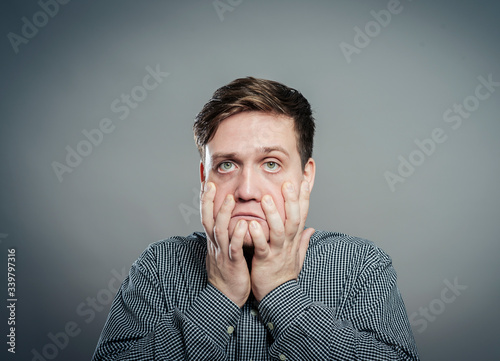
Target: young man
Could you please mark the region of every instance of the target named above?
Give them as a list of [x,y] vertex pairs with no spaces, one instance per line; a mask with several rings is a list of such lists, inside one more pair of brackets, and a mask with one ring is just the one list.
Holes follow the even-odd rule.
[[115,299],[94,355],[95,360],[418,360],[418,355],[390,258],[371,242],[342,234],[320,231],[305,227],[309,204],[309,196],[314,184],[315,166],[312,154],[315,125],[309,103],[299,92],[276,82],[248,77],[236,80],[217,90],[198,115],[194,126],[195,140],[200,153],[201,216],[205,233],[194,233],[187,237],[175,237],[152,244],[133,265]]

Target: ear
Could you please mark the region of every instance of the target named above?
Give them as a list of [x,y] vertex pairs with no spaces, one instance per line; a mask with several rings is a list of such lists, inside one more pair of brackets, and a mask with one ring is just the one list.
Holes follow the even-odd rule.
[[311,192],[314,184],[316,167],[315,166],[315,162],[313,158],[309,158],[304,168],[303,179],[308,181],[310,186],[310,190]]
[[205,182],[206,177],[205,179],[204,166],[203,161],[200,161],[200,179],[201,183]]

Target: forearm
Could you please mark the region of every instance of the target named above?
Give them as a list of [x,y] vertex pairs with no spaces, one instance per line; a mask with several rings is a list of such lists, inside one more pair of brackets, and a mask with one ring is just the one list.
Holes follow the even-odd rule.
[[[418,356],[412,344],[411,330],[409,335],[399,335],[395,337],[396,330],[405,329],[405,322],[399,323],[398,315],[391,315],[393,325],[383,325],[374,320],[371,326],[362,331],[350,321],[343,321],[338,318],[334,309],[321,303],[314,303],[300,289],[296,281],[291,281],[280,286],[262,300],[259,308],[262,318],[274,340],[270,349],[270,356],[278,360],[284,357],[288,360],[395,360],[417,360]],[[373,316],[365,309],[367,319]]]
[[227,346],[232,335],[228,331],[228,326],[236,324],[241,312],[239,307],[212,286],[208,284],[190,299],[177,299],[187,294],[181,292],[177,293],[168,286],[169,291],[162,289],[164,282],[159,280],[154,265],[154,255],[146,253],[132,266],[129,276],[123,283],[113,302],[109,316],[96,349],[93,360],[198,360],[226,360]]
[[[141,331],[140,327],[117,326],[113,331],[111,323],[105,330],[111,331],[109,336],[104,331],[95,354],[93,360],[113,361],[162,360],[176,361],[187,360],[214,360],[218,361],[226,360],[226,348],[229,336],[226,332],[222,333],[214,329],[211,335],[208,328],[219,321],[206,322],[201,328],[197,321],[190,319],[188,315],[178,310],[169,312],[150,330]],[[191,313],[197,312],[194,308]]]

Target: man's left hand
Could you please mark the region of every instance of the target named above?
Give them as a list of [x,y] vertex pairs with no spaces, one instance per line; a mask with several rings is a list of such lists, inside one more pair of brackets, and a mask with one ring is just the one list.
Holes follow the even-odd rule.
[[261,301],[266,295],[277,287],[286,282],[297,278],[303,264],[310,238],[315,230],[311,228],[304,229],[309,206],[310,189],[308,181],[303,181],[300,190],[296,191],[291,182],[285,182],[281,188],[285,203],[285,223],[281,217],[270,194],[263,196],[261,204],[266,216],[269,227],[269,243],[265,237],[261,225],[255,221],[249,222],[249,230],[254,246],[254,254],[252,262],[251,277],[252,290],[257,301]]

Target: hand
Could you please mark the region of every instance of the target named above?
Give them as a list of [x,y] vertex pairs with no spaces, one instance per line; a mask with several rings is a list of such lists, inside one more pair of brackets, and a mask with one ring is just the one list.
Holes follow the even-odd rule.
[[270,231],[270,239],[268,244],[262,228],[258,222],[252,220],[249,225],[249,230],[254,246],[254,254],[252,262],[251,279],[252,291],[257,301],[261,301],[268,293],[280,285],[290,280],[297,279],[299,273],[302,268],[306,252],[309,244],[310,238],[314,232],[313,228],[304,229],[309,206],[310,189],[308,181],[302,181],[300,192],[295,191],[291,182],[285,182],[282,187],[282,192],[285,202],[285,209],[286,219],[284,223],[280,216],[271,196],[265,195],[262,199],[261,205],[265,213]]
[[250,276],[245,258],[243,252],[243,241],[248,229],[248,223],[241,219],[236,226],[231,239],[229,239],[228,231],[228,227],[235,204],[234,196],[230,194],[227,195],[215,219],[213,213],[216,190],[215,184],[211,183],[206,183],[204,190],[202,187],[201,204],[201,220],[207,236],[207,251],[206,265],[208,278],[208,282],[224,294],[241,308],[245,303],[249,296],[251,289]]

